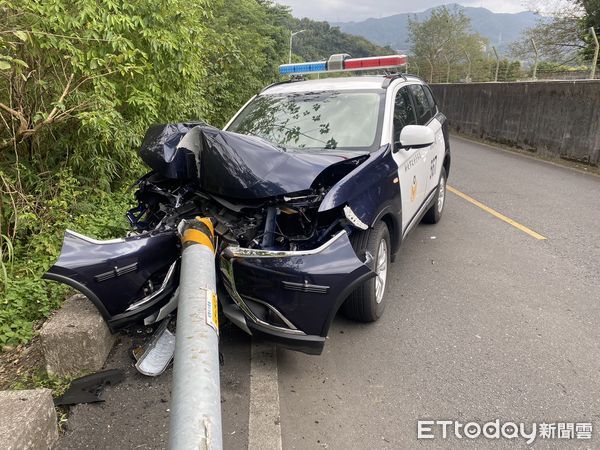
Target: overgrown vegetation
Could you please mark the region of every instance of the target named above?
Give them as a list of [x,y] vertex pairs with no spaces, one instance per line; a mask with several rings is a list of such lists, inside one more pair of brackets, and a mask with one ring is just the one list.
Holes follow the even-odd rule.
[[539,2],[540,19],[536,26],[524,32],[520,40],[511,44],[511,59],[504,58],[497,61],[493,48],[485,38],[473,31],[470,20],[461,8],[454,6],[443,6],[433,9],[430,16],[424,21],[409,20],[409,39],[411,44],[410,71],[432,82],[481,81],[494,81],[498,72],[497,81],[514,81],[534,78],[532,61],[536,59],[532,39],[538,50],[540,62],[536,70],[535,78],[546,78],[556,76],[563,78],[587,78],[589,71],[587,61],[592,60],[593,47],[590,26],[599,34],[600,0],[570,0],[560,3],[553,9],[545,2]]
[[192,4],[179,0],[140,0],[133,3],[105,0],[0,0],[0,191],[0,345],[29,341],[34,332],[34,324],[59,305],[65,293],[63,286],[41,281],[40,277],[58,255],[64,229],[69,227],[102,239],[123,234],[127,227],[124,218],[131,196],[126,187],[145,171],[135,153],[149,124],[198,119],[220,127],[252,95],[277,78],[276,66],[287,61],[290,31],[308,27],[306,47],[297,41],[294,50],[307,59],[324,58],[332,53],[358,51],[354,56],[363,56],[381,50],[363,39],[348,36],[320,23],[294,19],[288,9],[265,0],[199,0]]
[[511,51],[515,57],[532,60],[536,57],[532,39],[536,45],[540,59],[550,62],[558,66],[566,67],[565,71],[582,63],[592,60],[595,47],[591,33],[590,28],[595,29],[596,34],[600,35],[600,0],[569,0],[553,3],[539,1],[532,4],[540,15],[536,26],[524,32],[520,40],[512,44]]
[[490,77],[491,60],[485,51],[489,41],[473,30],[469,19],[463,10],[457,7],[450,7],[442,6],[432,10],[431,15],[424,21],[409,20],[409,39],[411,44],[410,71],[418,74],[431,82],[448,82],[461,80],[465,81],[485,79]]

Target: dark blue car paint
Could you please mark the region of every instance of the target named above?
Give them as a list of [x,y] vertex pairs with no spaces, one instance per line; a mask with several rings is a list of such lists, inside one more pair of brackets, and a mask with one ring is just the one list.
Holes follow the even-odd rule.
[[159,124],[150,126],[147,131],[143,140],[140,150],[140,156],[145,163],[155,171],[168,178],[177,179],[192,179],[197,177],[197,171],[194,154],[190,151],[178,150],[177,147],[182,138],[193,128],[201,124],[193,122],[191,123]]
[[369,158],[330,189],[319,207],[319,211],[326,211],[340,206],[347,203],[361,221],[370,226],[373,226],[386,215],[394,226],[390,231],[392,242],[392,253],[396,253],[400,244],[399,236],[402,222],[402,213],[401,196],[398,177],[398,167],[392,156],[392,149],[390,145],[385,145],[375,152],[370,154]]
[[[167,232],[130,237],[118,242],[98,243],[88,241],[66,230],[60,257],[43,277],[47,279],[63,282],[84,293],[96,306],[111,328],[114,329],[140,318],[126,313],[127,308],[135,301],[143,297],[143,287],[152,276],[166,271],[180,255],[179,240],[175,232]],[[158,307],[165,303],[173,289],[169,289],[159,298],[147,307]]]
[[[349,155],[333,152],[290,152],[267,142],[260,138],[212,129],[203,129],[205,145],[201,154],[201,172],[200,180],[203,190],[210,193],[236,199],[258,199],[281,196],[310,189],[313,182],[322,171],[334,164],[347,160]],[[354,155],[359,156],[357,151]]]
[[[345,298],[344,294],[353,289],[361,282],[375,275],[371,268],[359,260],[353,249],[346,233],[345,233],[322,251],[311,255],[267,258],[257,257],[231,258],[237,291],[241,297],[255,298],[268,303],[273,306],[292,322],[297,328],[310,335],[326,336],[331,318],[335,313]],[[285,282],[303,285],[305,284],[316,285],[324,288],[321,293],[304,292],[286,289]],[[226,251],[223,257],[228,258]]]
[[[345,151],[309,152],[287,151],[260,138],[219,130],[213,127],[190,124],[153,125],[147,132],[141,152],[141,156],[145,163],[165,177],[176,179],[197,179],[202,191],[236,200],[256,200],[309,190],[313,182],[324,170],[337,163],[359,157],[365,153]],[[198,137],[187,144],[181,141],[185,134],[190,131]]]

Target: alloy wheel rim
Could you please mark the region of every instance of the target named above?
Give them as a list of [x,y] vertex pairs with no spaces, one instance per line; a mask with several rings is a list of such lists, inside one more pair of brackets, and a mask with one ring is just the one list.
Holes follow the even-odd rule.
[[378,250],[376,272],[376,281],[375,285],[376,291],[376,301],[378,304],[382,302],[386,283],[388,266],[387,247],[387,243],[385,239],[381,239]]
[[444,205],[445,195],[445,179],[443,176],[440,180],[439,190],[438,195],[438,200],[437,204],[438,212],[441,213],[443,209]]

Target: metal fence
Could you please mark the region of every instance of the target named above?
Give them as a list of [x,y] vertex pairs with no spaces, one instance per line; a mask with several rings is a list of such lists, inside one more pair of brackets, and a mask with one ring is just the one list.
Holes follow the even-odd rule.
[[[515,71],[508,70],[504,67],[499,68],[497,78],[496,76],[496,64],[488,64],[487,68],[472,69],[470,74],[466,66],[460,66],[444,67],[434,66],[433,70],[423,70],[414,64],[409,64],[408,72],[417,75],[431,83],[501,82],[521,82],[541,80],[587,80],[591,79],[591,67],[578,67],[566,70],[559,70],[548,68],[538,67],[534,74],[533,68],[529,67]],[[600,79],[600,70],[596,70],[593,79]]]
[[531,38],[531,47],[535,55],[533,60],[525,64],[519,61],[504,59],[500,58],[494,46],[485,57],[473,61],[473,56],[465,51],[462,60],[453,62],[446,57],[444,61],[433,61],[429,58],[423,59],[409,58],[409,64],[408,71],[422,77],[431,83],[482,82],[505,82],[547,80],[579,80],[600,79],[600,70],[597,70],[600,47],[597,34],[593,27],[589,30],[595,49],[592,59],[589,63],[576,66],[569,66],[556,62],[544,60],[540,61],[538,47],[535,41]]

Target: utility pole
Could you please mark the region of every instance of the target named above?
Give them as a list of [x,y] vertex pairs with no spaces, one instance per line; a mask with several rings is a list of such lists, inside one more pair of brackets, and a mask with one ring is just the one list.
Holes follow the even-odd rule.
[[595,45],[595,50],[590,73],[590,78],[593,79],[595,78],[595,74],[596,68],[598,61],[598,57],[600,49],[600,47],[597,35],[593,27],[590,27],[590,32],[593,38]]
[[430,72],[429,83],[433,83],[433,65],[430,59],[428,57],[427,60],[430,66]]
[[498,82],[499,66],[499,58],[496,50],[494,46],[492,46],[493,51],[495,55],[496,61],[495,77],[493,81]]
[[290,32],[289,52],[289,58],[288,63],[291,64],[292,55],[292,51],[293,37],[298,34],[305,32],[307,30],[300,30],[296,32]]
[[465,53],[468,63],[468,70],[465,82],[470,83],[471,81],[471,70],[472,66],[471,59],[467,51],[465,51]]
[[447,72],[446,81],[447,85],[449,83],[450,75],[450,62],[446,54],[444,54],[444,57],[446,61],[447,65]]
[[214,226],[208,217],[183,221],[180,225],[181,237],[183,250],[181,260],[179,295],[177,316],[176,335],[170,414],[169,450],[223,450],[222,435],[219,362],[218,313],[216,290],[215,251]]
[[533,71],[533,80],[536,80],[537,78],[537,68],[538,64],[539,54],[536,44],[533,38],[531,38],[531,43],[532,43],[535,54],[535,59]]

